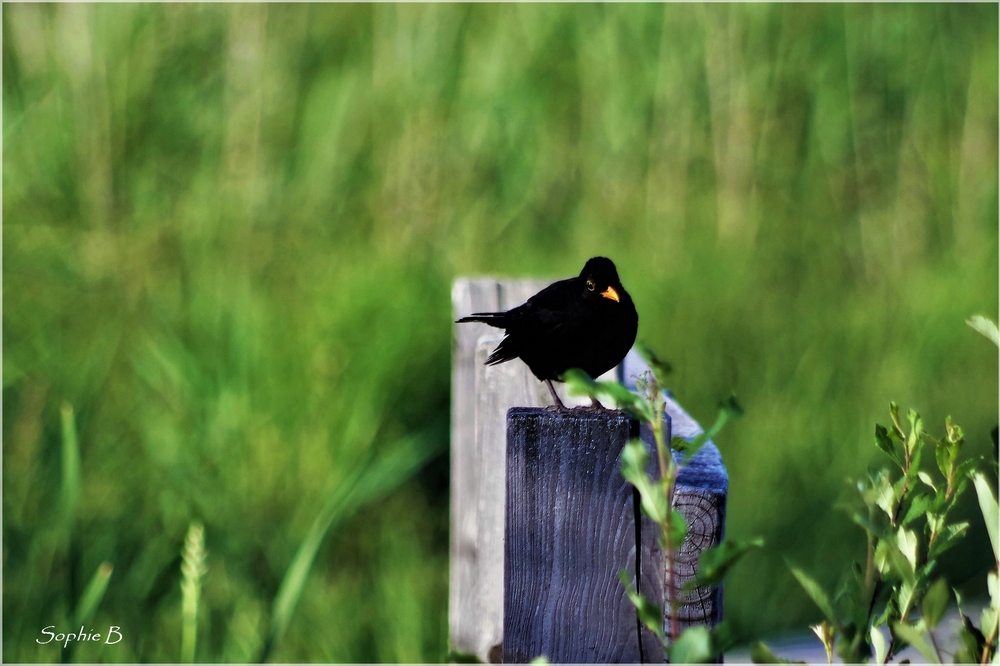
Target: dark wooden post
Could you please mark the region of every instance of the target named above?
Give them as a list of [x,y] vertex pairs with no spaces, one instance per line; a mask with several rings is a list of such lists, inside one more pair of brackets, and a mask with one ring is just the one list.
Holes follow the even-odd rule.
[[621,413],[556,412],[544,409],[514,407],[507,412],[507,488],[506,501],[503,660],[508,663],[525,662],[543,654],[554,663],[662,662],[662,652],[653,636],[638,624],[636,613],[617,575],[625,568],[634,586],[638,574],[640,592],[656,601],[663,598],[663,561],[656,545],[655,524],[640,515],[631,485],[622,478],[620,458],[625,443],[640,436],[639,423]]
[[[556,412],[544,409],[514,407],[507,412],[507,470],[504,557],[503,661],[510,663],[526,662],[542,654],[554,663],[663,662],[662,650],[656,638],[641,624],[616,574],[622,568],[644,596],[666,608],[666,558],[658,543],[659,526],[639,512],[637,494],[621,475],[620,455],[625,444],[638,435],[650,455],[649,473],[657,479],[654,438],[647,427],[621,413]],[[696,575],[698,559],[704,550],[717,545],[723,540],[728,477],[717,448],[710,442],[679,471],[674,506],[684,514],[689,530],[676,558],[674,598],[682,601],[678,612],[682,630],[693,625],[715,626],[722,620],[722,585],[683,592],[682,587]],[[665,423],[668,442],[672,428],[669,414]],[[664,617],[664,632],[671,638],[669,622]]]

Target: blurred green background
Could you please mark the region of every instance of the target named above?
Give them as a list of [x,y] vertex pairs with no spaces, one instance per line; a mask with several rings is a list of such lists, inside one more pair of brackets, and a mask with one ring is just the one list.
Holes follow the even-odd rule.
[[[593,254],[612,256],[640,312],[640,336],[674,364],[673,393],[697,419],[711,420],[718,400],[735,390],[748,414],[718,438],[731,478],[727,534],[739,539],[761,534],[768,544],[726,579],[726,614],[743,639],[799,628],[820,616],[784,566],[786,555],[829,584],[863,547],[863,534],[832,504],[851,495],[844,480],[880,463],[871,435],[891,399],[920,411],[937,436],[947,413],[966,428],[969,455],[984,455],[997,417],[998,350],[962,323],[975,312],[998,318],[998,5],[330,5],[8,4],[3,7],[3,660],[59,660],[59,648],[34,642],[47,624],[70,630],[84,589],[102,561],[115,567],[90,629],[122,625],[119,646],[82,645],[74,660],[177,661],[181,654],[181,546],[192,521],[204,523],[207,560],[198,612],[198,661],[257,659],[275,623],[273,601],[306,533],[331,522],[286,630],[268,656],[277,661],[436,661],[447,652],[448,442],[452,279],[462,274],[568,277]],[[949,581],[981,595],[990,558],[982,527],[969,506],[974,530],[949,561]],[[61,409],[78,428],[79,475],[61,434]]]

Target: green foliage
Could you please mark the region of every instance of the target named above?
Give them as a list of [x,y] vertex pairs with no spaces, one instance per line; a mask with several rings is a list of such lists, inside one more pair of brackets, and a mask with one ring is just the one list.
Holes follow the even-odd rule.
[[982,472],[977,472],[972,475],[982,514],[990,537],[995,559],[1000,560],[1000,545],[998,545],[998,523],[1000,523],[1000,516],[998,516],[998,504],[990,483]]
[[684,631],[679,638],[670,645],[669,652],[670,663],[686,664],[697,663],[707,663],[713,661],[716,656],[712,643],[712,634],[709,629],[703,626],[692,626]]
[[[967,476],[971,476],[980,498],[982,512],[995,546],[997,501],[984,474],[976,469],[976,459],[958,462],[964,439],[962,429],[946,417],[944,438],[936,439],[925,431],[921,417],[911,409],[907,416],[908,427],[901,424],[897,403],[890,403],[890,427],[876,425],[874,441],[877,448],[888,456],[901,473],[897,479],[886,469],[870,470],[866,479],[856,484],[865,511],[849,510],[852,520],[866,531],[869,555],[864,569],[857,562],[836,595],[830,595],[817,581],[801,569],[788,563],[792,573],[827,620],[812,628],[825,647],[830,664],[835,650],[845,662],[861,662],[874,655],[877,663],[886,663],[905,646],[913,646],[929,663],[941,663],[942,655],[933,633],[942,621],[951,597],[951,589],[944,578],[936,577],[939,556],[962,539],[969,526],[968,522],[949,523],[949,515],[967,487]],[[978,630],[965,615],[960,633],[963,646],[955,656],[986,664],[995,654],[996,620],[995,600],[985,612]],[[934,446],[936,474],[920,469],[923,450],[926,445]],[[996,585],[996,572],[991,572],[987,584]],[[886,639],[879,627],[890,628],[890,641]],[[910,619],[913,613],[920,615],[917,621]]]
[[662,480],[655,481],[648,476],[647,471],[649,457],[642,442],[638,440],[632,440],[626,444],[622,454],[622,476],[636,487],[640,495],[640,503],[643,513],[658,523],[664,522],[668,510],[666,494],[662,486]]
[[789,568],[810,597],[827,619],[835,625],[839,624],[828,595],[817,582],[800,569],[789,564]]
[[901,639],[904,643],[912,645],[928,663],[938,664],[942,663],[941,658],[936,649],[925,640],[924,635],[926,628],[923,623],[919,623],[912,625],[900,622],[895,622],[892,626],[895,635]]
[[924,597],[921,608],[922,616],[928,628],[932,630],[937,627],[944,615],[945,611],[950,599],[950,589],[947,583],[944,579],[938,579],[927,591]]
[[642,400],[620,383],[608,381],[602,382],[595,381],[580,369],[574,368],[567,371],[560,379],[566,383],[571,395],[579,395],[588,396],[609,403],[615,407],[628,413],[636,418],[647,422],[652,421],[653,417],[650,404]]
[[619,572],[619,578],[630,600],[635,607],[640,622],[656,635],[662,644],[666,644],[663,625],[664,621],[664,611],[662,607],[636,592],[629,579],[628,572],[622,568]]
[[717,585],[733,566],[746,554],[753,549],[763,547],[763,539],[757,538],[746,542],[729,540],[723,541],[720,545],[703,551],[699,558],[696,577],[684,587],[691,589],[697,587]]
[[671,448],[684,453],[684,462],[689,461],[700,449],[706,443],[714,438],[727,423],[738,418],[743,415],[743,410],[733,395],[720,403],[717,418],[711,427],[696,436],[689,441],[679,437],[672,437]]

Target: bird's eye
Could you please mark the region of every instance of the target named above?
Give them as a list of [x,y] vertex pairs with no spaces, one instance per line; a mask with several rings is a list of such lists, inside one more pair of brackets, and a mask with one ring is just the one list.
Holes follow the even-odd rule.
[[586,280],[586,285],[589,291],[594,291],[596,287],[595,282],[591,279]]

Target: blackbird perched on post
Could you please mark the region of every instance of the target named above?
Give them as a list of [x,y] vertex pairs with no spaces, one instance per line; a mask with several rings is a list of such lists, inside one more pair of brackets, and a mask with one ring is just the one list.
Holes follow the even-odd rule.
[[557,405],[566,409],[551,384],[569,368],[580,368],[594,379],[619,364],[631,348],[637,334],[638,316],[632,300],[620,282],[614,262],[604,256],[589,259],[578,277],[555,282],[530,298],[524,304],[505,312],[479,313],[460,319],[457,323],[480,322],[505,330],[506,335],[486,361],[486,365],[494,365],[518,358],[525,362],[536,377],[546,383]]

